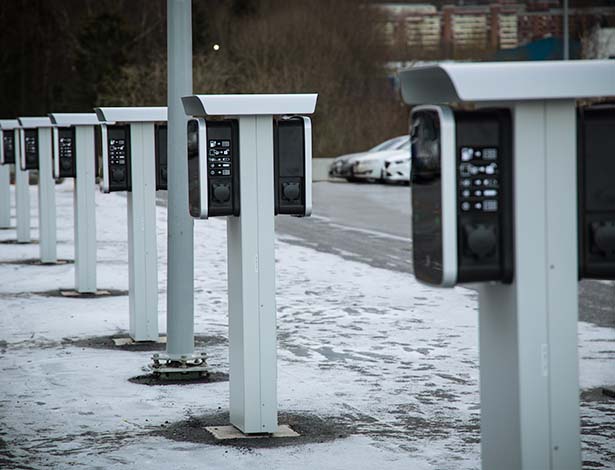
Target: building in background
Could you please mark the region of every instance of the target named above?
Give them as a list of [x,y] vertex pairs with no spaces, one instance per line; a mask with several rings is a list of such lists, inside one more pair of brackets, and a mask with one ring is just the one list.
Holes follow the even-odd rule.
[[[461,50],[481,50],[492,51],[513,49],[544,38],[561,38],[563,27],[563,13],[558,1],[519,2],[512,0],[500,0],[489,4],[473,5],[443,5],[439,10],[434,4],[399,4],[387,3],[379,4],[384,20],[383,30],[387,43],[391,46],[427,53],[440,50],[446,55]],[[580,37],[607,19],[611,22],[615,22],[615,7],[605,7],[570,8],[570,33],[572,37]]]
[[518,15],[520,8],[519,4],[503,4],[497,3],[490,5],[489,16],[489,44],[491,48],[498,49],[505,49],[514,48],[519,45],[518,22]]
[[383,30],[386,43],[391,46],[397,46],[402,44],[425,48],[426,49],[439,49],[441,40],[441,16],[434,5],[426,4],[385,4],[381,6],[385,20]]
[[595,28],[593,32],[583,41],[583,49],[584,57],[591,59],[615,59],[615,28]]
[[485,48],[487,45],[487,33],[488,20],[485,7],[477,6],[459,7],[452,5],[445,5],[442,9],[442,29],[441,42],[444,47],[448,49],[461,48]]

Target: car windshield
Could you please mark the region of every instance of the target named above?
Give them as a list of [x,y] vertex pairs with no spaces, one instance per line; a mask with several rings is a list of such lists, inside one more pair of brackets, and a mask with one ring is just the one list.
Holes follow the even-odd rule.
[[368,152],[376,152],[386,150],[394,150],[404,148],[404,145],[408,144],[409,140],[409,136],[399,136],[388,140],[370,149]]

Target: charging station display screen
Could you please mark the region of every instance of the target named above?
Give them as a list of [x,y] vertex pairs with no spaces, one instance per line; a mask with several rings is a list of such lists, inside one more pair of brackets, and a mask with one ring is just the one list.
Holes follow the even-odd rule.
[[131,146],[130,137],[130,125],[114,125],[112,126],[107,126],[107,138],[108,168],[105,170],[108,171],[109,192],[118,191],[131,191],[131,159],[130,150]]
[[24,140],[25,166],[25,170],[33,170],[38,169],[39,164],[38,145],[38,129],[24,129]]
[[8,130],[3,133],[3,140],[2,144],[3,146],[4,164],[15,164],[15,151],[14,130]]
[[168,186],[167,179],[168,175],[167,152],[167,125],[161,124],[156,126],[155,138],[156,166],[156,190],[167,190]]
[[75,141],[75,129],[70,127],[68,128],[58,128],[58,142],[56,142],[58,154],[57,156],[59,165],[59,172],[58,177],[76,177]]
[[102,170],[103,166],[102,143],[102,126],[98,125],[100,126],[95,126],[94,133],[95,158],[95,174],[97,178],[103,178]]
[[442,228],[442,194],[440,124],[438,114],[432,111],[420,111],[413,114],[413,121],[411,137],[412,167],[411,171],[412,189],[413,254],[415,276],[422,281],[434,284],[441,284],[443,275]]
[[188,123],[187,148],[188,164],[189,190],[189,210],[191,215],[197,218],[201,217],[200,184],[199,149],[199,126],[197,120],[190,120]]
[[583,204],[588,211],[612,211],[615,201],[615,186],[613,178],[615,174],[615,107],[605,108],[596,107],[585,112],[582,146],[584,177],[589,184],[585,185],[589,190],[585,191]]
[[579,213],[579,273],[581,278],[615,279],[615,183],[615,104],[602,104],[580,109],[579,117],[578,179]]
[[455,156],[457,232],[457,283],[493,281],[511,282],[513,277],[512,172],[512,126],[510,112],[505,109],[492,108],[479,110],[455,112]]
[[275,214],[304,215],[306,210],[305,203],[305,131],[303,119],[278,120],[274,127],[274,172]]

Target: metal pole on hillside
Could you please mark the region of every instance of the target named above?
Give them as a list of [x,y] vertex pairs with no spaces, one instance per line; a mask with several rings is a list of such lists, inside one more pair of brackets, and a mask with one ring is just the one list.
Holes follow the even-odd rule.
[[194,351],[194,258],[193,221],[188,210],[188,173],[186,153],[187,139],[187,120],[180,97],[192,94],[192,45],[191,0],[167,0],[168,67],[168,230],[167,327],[167,354],[169,360],[192,360]]
[[563,0],[563,60],[570,60],[569,39],[569,0]]

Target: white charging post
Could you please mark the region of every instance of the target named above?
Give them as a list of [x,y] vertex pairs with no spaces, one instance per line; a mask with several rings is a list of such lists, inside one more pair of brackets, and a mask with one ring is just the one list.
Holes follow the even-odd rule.
[[[11,168],[15,166],[15,162],[13,160],[16,156],[16,151],[15,130],[19,125],[18,120],[0,120],[0,228],[11,228],[11,209],[10,184]],[[8,147],[5,141],[5,136],[12,138]],[[5,147],[7,147],[7,151],[13,150],[12,155],[5,154]]]
[[[104,107],[94,109],[101,123],[126,124],[130,126],[130,161],[131,191],[127,192],[128,207],[129,290],[130,310],[129,334],[134,341],[159,341],[158,314],[157,238],[156,227],[156,173],[155,150],[155,123],[167,121],[167,107]],[[107,156],[108,144],[106,135],[106,125],[102,124],[103,167],[108,166]]]
[[317,94],[246,95],[195,95],[182,98],[186,114],[194,117],[221,116],[239,119],[240,199],[240,217],[227,217],[228,281],[230,362],[230,422],[245,434],[272,433],[278,431],[277,406],[277,360],[274,235],[274,174],[273,115],[298,114],[311,114],[315,111]]
[[10,200],[11,202],[10,193],[10,165],[0,165],[0,229],[10,228]]
[[10,193],[10,166],[7,164],[0,164],[0,229],[9,228],[10,226],[10,200],[11,202]]
[[[69,127],[74,128],[73,158],[75,167],[74,194],[74,232],[75,254],[75,290],[79,293],[96,293],[97,289],[96,264],[96,214],[95,193],[96,185],[95,162],[95,128],[100,124],[95,113],[51,113],[50,118],[54,126],[52,131],[57,135],[59,127]],[[54,143],[54,164],[59,164],[59,138],[55,134]]]
[[29,171],[22,171],[20,166],[22,148],[21,147],[21,129],[19,125],[19,121],[17,121],[17,126],[14,130],[15,160],[15,189],[16,211],[16,238],[18,243],[31,243],[31,224],[30,203],[29,180]]
[[51,122],[48,117],[19,117],[20,129],[20,154],[23,163],[26,159],[26,155],[29,151],[26,145],[28,139],[25,135],[28,130],[33,129],[37,131],[37,142],[32,144],[38,146],[38,201],[40,261],[44,264],[57,264],[56,225],[56,214],[55,181],[52,174],[52,153]]
[[409,104],[474,103],[481,107],[508,107],[512,114],[514,143],[514,281],[511,285],[491,283],[479,284],[479,327],[482,469],[581,469],[579,391],[577,341],[578,296],[576,99],[615,95],[615,63],[611,61],[551,61],[537,63],[524,62],[465,64],[443,64],[415,67],[400,74],[403,100]]

